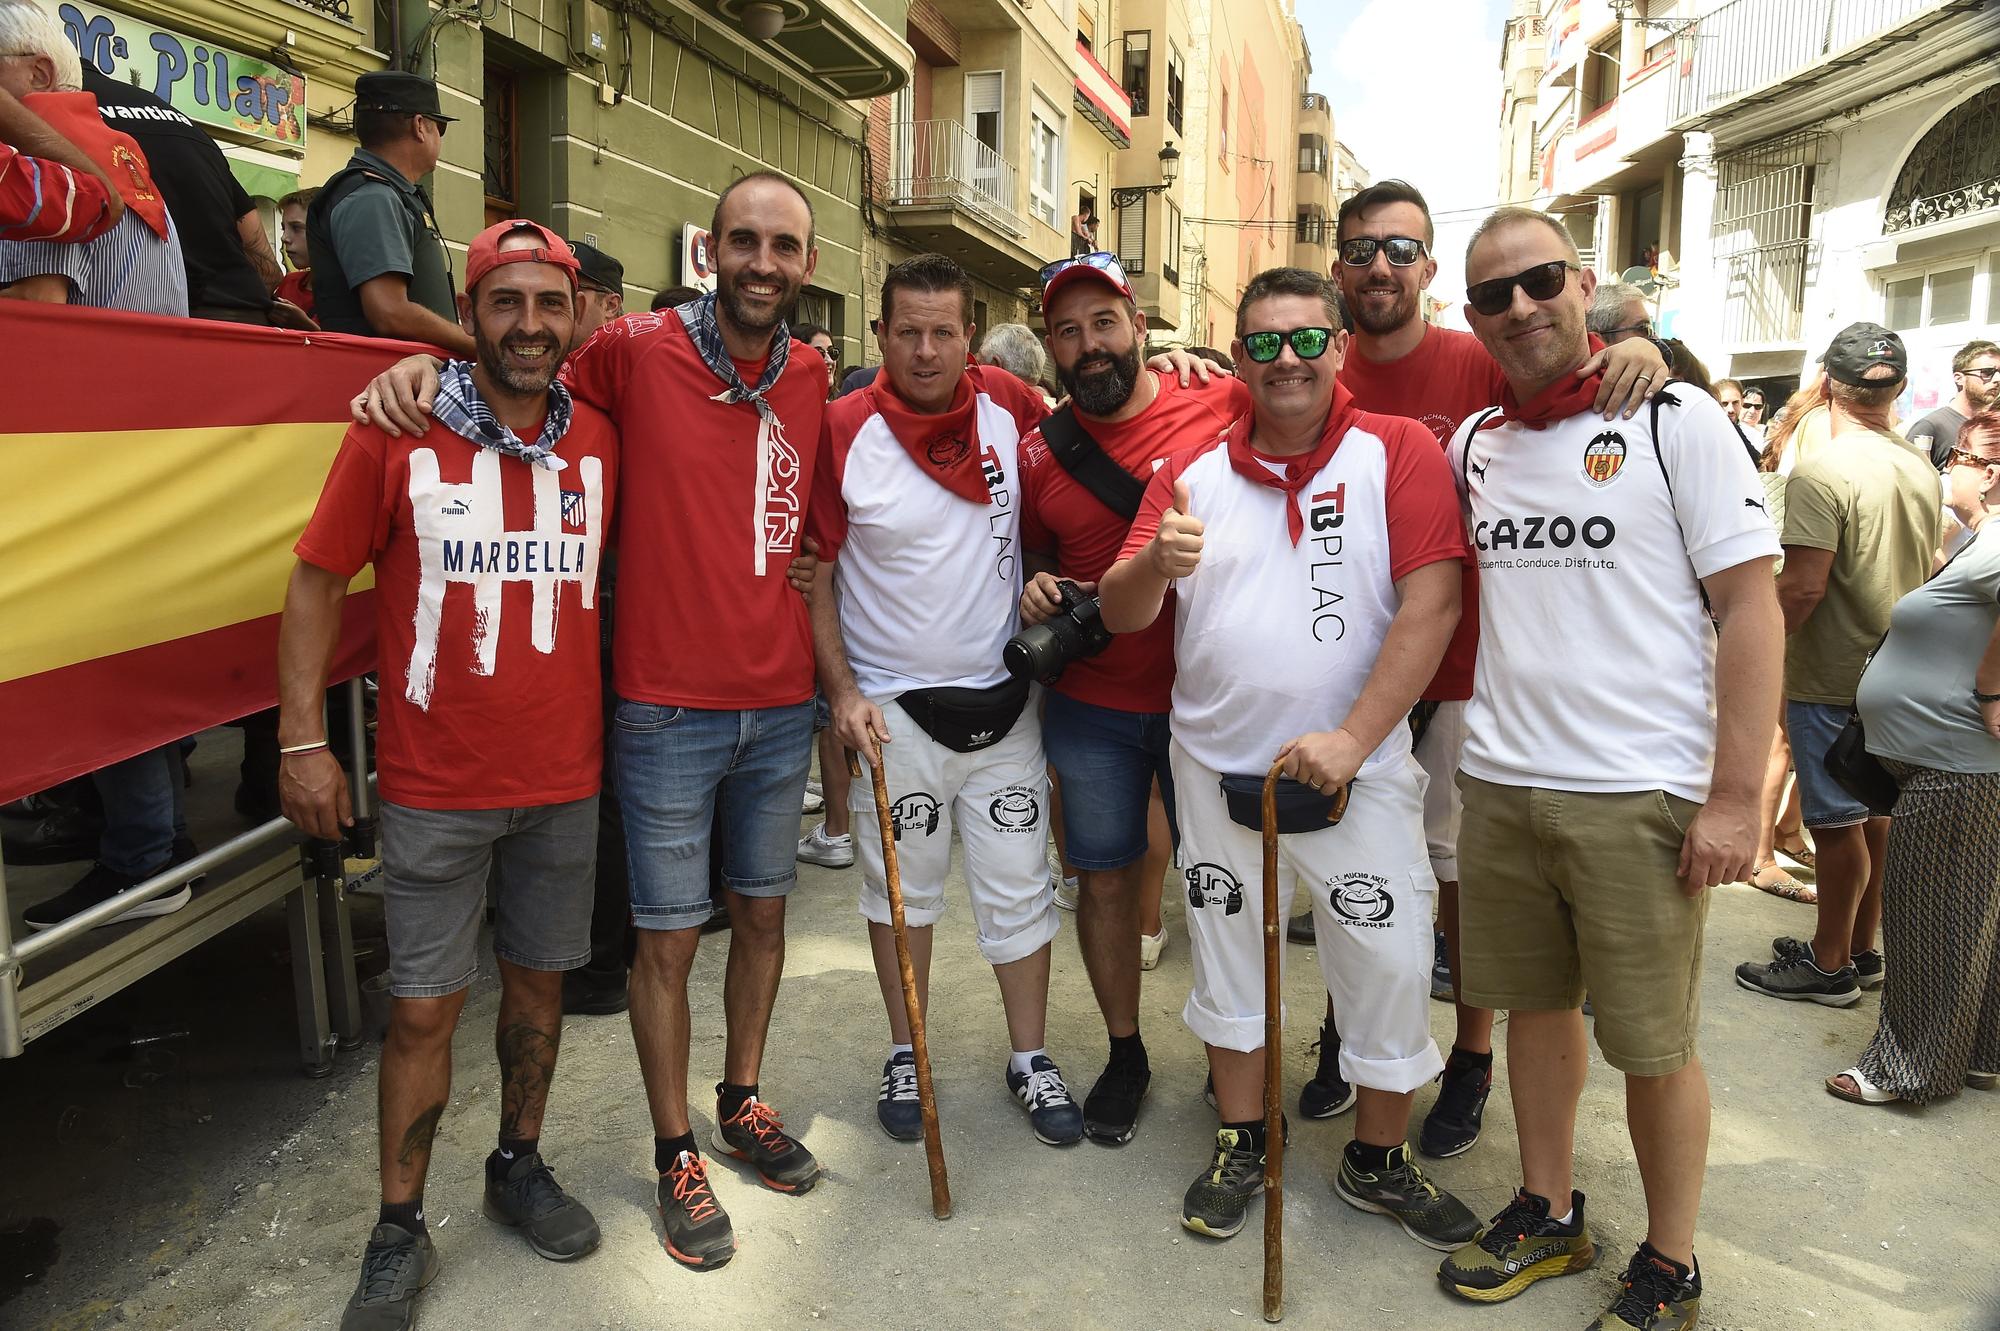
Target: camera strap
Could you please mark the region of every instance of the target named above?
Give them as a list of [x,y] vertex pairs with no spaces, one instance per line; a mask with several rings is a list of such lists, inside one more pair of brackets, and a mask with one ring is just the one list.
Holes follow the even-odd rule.
[[1072,404],[1066,404],[1042,422],[1039,430],[1053,457],[1080,485],[1115,514],[1129,521],[1137,515],[1147,485],[1112,459],[1076,418]]

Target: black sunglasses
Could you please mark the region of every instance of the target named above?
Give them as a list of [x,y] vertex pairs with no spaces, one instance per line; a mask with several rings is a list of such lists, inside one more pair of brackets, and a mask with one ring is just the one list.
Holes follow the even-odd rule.
[[1348,267],[1364,267],[1371,263],[1378,250],[1385,253],[1391,266],[1406,267],[1418,263],[1425,254],[1426,246],[1423,241],[1408,237],[1392,236],[1387,238],[1359,237],[1341,242],[1339,249],[1341,262]]
[[1333,330],[1327,327],[1314,326],[1291,329],[1287,332],[1263,331],[1248,333],[1242,338],[1246,353],[1252,361],[1262,364],[1276,361],[1286,343],[1290,345],[1299,358],[1306,360],[1316,359],[1323,355],[1332,340]]
[[1467,288],[1467,301],[1477,313],[1486,316],[1495,316],[1504,313],[1512,303],[1514,290],[1517,286],[1534,301],[1546,301],[1554,298],[1565,288],[1569,271],[1580,271],[1580,265],[1564,260],[1558,260],[1536,265],[1511,276],[1493,279],[1473,284]]

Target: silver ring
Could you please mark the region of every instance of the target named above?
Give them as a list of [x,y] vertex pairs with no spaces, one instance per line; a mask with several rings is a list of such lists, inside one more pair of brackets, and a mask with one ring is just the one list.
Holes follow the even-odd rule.
[[1639,382],[1649,382],[1652,377],[1650,374],[1643,374],[1637,377]]
[[1311,788],[1317,792],[1318,791],[1322,790],[1322,783],[1316,780],[1309,783]]

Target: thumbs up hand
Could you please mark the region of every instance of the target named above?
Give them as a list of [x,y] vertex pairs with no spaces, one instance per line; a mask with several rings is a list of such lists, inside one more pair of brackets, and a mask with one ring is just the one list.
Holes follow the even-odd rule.
[[1148,548],[1148,557],[1155,573],[1168,581],[1192,575],[1199,563],[1203,544],[1203,523],[1192,514],[1190,494],[1185,480],[1177,478],[1174,483],[1172,506],[1163,513],[1160,524]]

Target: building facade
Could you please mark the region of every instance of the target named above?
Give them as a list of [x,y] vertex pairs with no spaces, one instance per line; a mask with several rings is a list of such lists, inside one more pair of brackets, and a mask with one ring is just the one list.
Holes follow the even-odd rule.
[[1333,249],[1333,224],[1337,202],[1335,198],[1335,176],[1340,146],[1334,136],[1330,103],[1323,94],[1307,92],[1301,96],[1298,138],[1298,173],[1295,187],[1296,229],[1293,260],[1295,265],[1324,273],[1331,273]]

